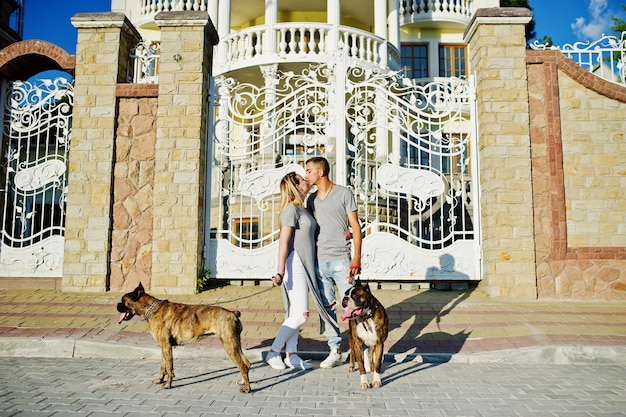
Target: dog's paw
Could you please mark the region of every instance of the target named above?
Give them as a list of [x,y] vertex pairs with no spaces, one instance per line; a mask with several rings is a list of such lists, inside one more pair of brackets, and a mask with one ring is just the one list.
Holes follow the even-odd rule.
[[380,373],[376,373],[376,371],[373,375],[372,387],[377,388],[383,387],[381,386],[383,385],[382,383]]
[[350,364],[347,369],[349,373],[350,372],[354,372],[355,370],[355,366],[352,364]]
[[251,391],[250,384],[243,379],[237,381],[237,384],[241,386],[240,388],[240,392],[243,393],[248,393]]
[[156,378],[151,382],[154,384],[161,384],[163,381],[163,377],[161,376]]
[[370,387],[369,381],[368,380],[367,375],[363,374],[361,375],[360,376],[360,388],[363,389],[369,389]]

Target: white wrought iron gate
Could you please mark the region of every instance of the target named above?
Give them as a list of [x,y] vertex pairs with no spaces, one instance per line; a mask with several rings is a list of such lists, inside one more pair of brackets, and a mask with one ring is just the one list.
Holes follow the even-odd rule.
[[208,157],[212,161],[207,219],[211,226],[207,241],[207,266],[212,276],[224,279],[256,279],[269,277],[276,269],[277,242],[279,233],[279,181],[284,174],[292,170],[303,172],[304,162],[313,155],[323,155],[331,162],[331,179],[354,190],[364,234],[362,257],[362,276],[369,279],[401,281],[480,280],[478,211],[475,169],[472,165],[475,134],[471,83],[466,80],[446,78],[420,86],[400,76],[357,67],[335,68],[312,66],[298,74],[280,72],[274,67],[264,68],[265,86],[258,86],[222,77],[217,77],[212,94],[214,134],[212,152]]
[[72,83],[62,77],[52,80],[39,80],[35,82],[2,82],[1,100],[3,120],[2,143],[2,185],[0,206],[2,210],[1,214],[0,277],[62,277],[64,243],[65,201],[67,182],[67,159],[69,148],[73,99]]

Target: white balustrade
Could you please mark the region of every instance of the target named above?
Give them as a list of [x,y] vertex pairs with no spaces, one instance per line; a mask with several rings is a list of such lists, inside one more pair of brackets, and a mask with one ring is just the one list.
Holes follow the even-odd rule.
[[571,59],[586,70],[600,77],[609,81],[622,84],[626,84],[626,30],[619,36],[602,35],[600,39],[594,41],[578,42],[561,46],[551,46],[539,43],[539,41],[529,44],[531,49],[540,50],[552,49],[553,50],[559,50],[566,56]]
[[[223,62],[217,62],[216,74],[246,66],[267,64],[275,61],[277,57],[293,61],[306,61],[323,62],[326,58],[326,54],[337,49],[339,45],[329,45],[328,38],[332,25],[316,23],[291,22],[274,25],[270,28],[266,25],[250,27],[230,34],[221,40],[219,47],[225,49],[220,55],[227,59]],[[358,59],[362,64],[369,64],[379,67],[389,67],[396,70],[399,65],[399,52],[394,48],[387,45],[385,40],[369,32],[353,28],[342,26],[339,30],[341,43],[349,57]],[[265,45],[266,39],[276,39],[275,45]],[[275,37],[267,36],[270,30],[275,31]]]
[[142,0],[142,4],[140,10],[140,15],[146,15],[166,11],[184,11],[188,10],[199,11],[207,11],[208,0]]
[[400,2],[400,6],[399,10],[402,21],[409,22],[430,21],[434,19],[455,21],[468,23],[473,13],[473,0],[406,0]]

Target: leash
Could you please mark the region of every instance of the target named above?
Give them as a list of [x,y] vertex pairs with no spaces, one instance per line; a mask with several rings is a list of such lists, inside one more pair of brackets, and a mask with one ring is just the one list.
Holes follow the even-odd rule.
[[262,294],[266,292],[270,291],[275,287],[269,287],[265,289],[255,293],[244,296],[243,296],[228,300],[224,300],[219,302],[212,303],[209,305],[219,305],[226,304],[251,298]]

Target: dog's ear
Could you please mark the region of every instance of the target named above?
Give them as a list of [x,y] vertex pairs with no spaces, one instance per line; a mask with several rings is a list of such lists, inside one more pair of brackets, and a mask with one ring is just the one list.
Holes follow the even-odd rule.
[[133,298],[135,301],[139,299],[145,292],[144,288],[141,282],[140,282],[136,289],[134,290],[133,294]]

